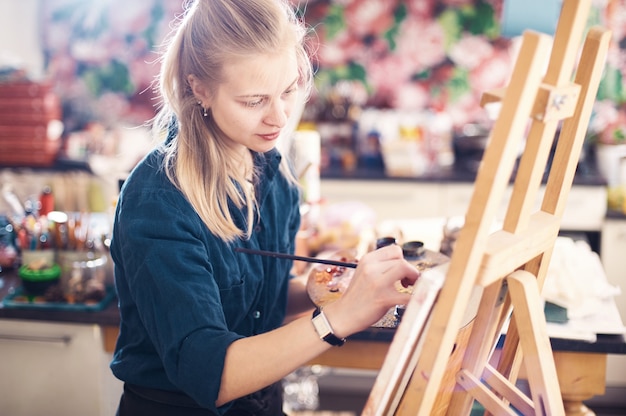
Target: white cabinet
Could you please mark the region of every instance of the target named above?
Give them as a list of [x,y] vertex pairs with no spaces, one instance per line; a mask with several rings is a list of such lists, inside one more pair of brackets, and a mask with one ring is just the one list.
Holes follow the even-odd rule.
[[359,201],[370,207],[375,211],[378,220],[415,218],[441,216],[444,201],[441,191],[442,185],[437,183],[427,183],[380,181],[342,180],[321,180],[321,191],[322,199],[328,203],[337,203]]
[[[601,258],[609,283],[621,287],[621,294],[615,298],[623,322],[626,322],[626,219],[615,219],[607,218],[602,228],[601,239]],[[626,386],[626,380],[624,376],[626,373],[626,355],[609,355],[607,362],[607,386]]]
[[609,283],[621,287],[621,295],[615,298],[623,322],[626,322],[626,224],[626,218],[622,220],[607,218],[602,228],[601,239],[601,258]]
[[96,415],[114,415],[123,386],[112,374],[108,367],[111,356],[104,351],[100,327],[87,324],[68,324],[14,320],[0,320],[0,405],[0,413],[4,415],[19,416],[41,416],[58,415],[73,416]]
[[571,188],[561,222],[561,229],[565,230],[584,231],[601,231],[606,215],[607,189],[603,186],[575,186]]
[[[363,202],[374,210],[379,221],[399,219],[410,219],[465,216],[474,191],[474,183],[447,182],[396,181],[352,180],[332,180],[322,180],[321,185],[322,199],[329,203],[356,201]],[[602,186],[573,186],[570,192],[562,220],[562,229],[574,231],[600,231],[606,214],[606,189]],[[504,217],[507,198],[511,191],[510,186],[498,215],[499,220]],[[542,186],[535,207],[538,208],[544,191]]]

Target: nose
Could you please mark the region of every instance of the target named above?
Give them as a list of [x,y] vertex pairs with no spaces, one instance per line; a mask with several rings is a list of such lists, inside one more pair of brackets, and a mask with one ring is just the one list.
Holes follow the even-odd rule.
[[285,126],[289,116],[289,111],[287,103],[282,100],[274,100],[270,106],[269,105],[268,111],[265,117],[265,123],[272,126],[281,128]]

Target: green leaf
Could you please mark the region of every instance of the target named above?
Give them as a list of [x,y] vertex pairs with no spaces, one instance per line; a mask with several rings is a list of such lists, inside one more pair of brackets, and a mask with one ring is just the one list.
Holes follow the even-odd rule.
[[447,88],[449,98],[451,102],[454,102],[471,91],[469,80],[469,70],[462,68],[454,68],[452,77],[447,84]]
[[362,65],[355,62],[350,62],[345,65],[338,66],[318,72],[317,76],[317,80],[323,84],[333,84],[343,80],[353,80],[360,81],[365,84],[366,82],[366,70]]
[[416,81],[423,80],[427,80],[432,76],[432,72],[433,72],[431,68],[425,68],[425,69],[419,72],[414,74],[411,78],[411,80]]
[[325,27],[327,40],[331,40],[335,38],[335,36],[343,31],[346,25],[345,21],[344,10],[343,6],[335,4],[332,4],[329,8],[328,12],[324,19],[324,23]]
[[96,97],[106,91],[119,92],[119,93],[130,94],[134,92],[134,87],[130,80],[130,75],[126,66],[118,61],[112,61],[107,65],[99,67],[91,68],[86,69],[82,74],[82,78],[92,94]]
[[347,64],[327,69],[320,69],[316,74],[315,81],[317,89],[322,92],[328,90],[341,81],[357,81],[363,84],[367,91],[372,92],[372,88],[367,83],[366,69],[361,65],[355,62],[351,62]]
[[494,39],[499,36],[499,25],[495,17],[495,13],[493,7],[489,4],[481,0],[477,2],[474,6],[465,6],[460,9],[462,25],[465,30],[474,35],[483,35],[491,39]]
[[348,78],[354,80],[362,81],[365,85],[367,78],[367,72],[364,66],[355,62],[350,62],[348,65],[349,74],[350,74]]
[[383,37],[387,42],[391,51],[395,50],[396,46],[396,38],[398,34],[400,27],[402,23],[406,18],[407,14],[407,10],[405,4],[399,4],[394,11],[394,23],[383,35]]
[[619,105],[626,103],[626,92],[623,85],[623,78],[620,70],[611,65],[607,65],[599,86],[597,97],[598,100],[609,100],[614,102]]
[[441,13],[438,17],[437,20],[439,24],[443,29],[445,36],[445,50],[447,50],[457,42],[461,38],[462,32],[462,22],[461,16],[458,10],[448,8]]

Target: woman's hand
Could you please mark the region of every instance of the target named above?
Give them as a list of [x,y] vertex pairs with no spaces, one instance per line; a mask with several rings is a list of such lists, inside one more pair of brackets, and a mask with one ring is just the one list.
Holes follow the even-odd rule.
[[407,303],[411,295],[405,292],[398,291],[397,282],[401,283],[404,287],[411,285],[419,278],[419,270],[403,259],[402,248],[394,244],[365,254],[359,261],[349,286],[339,300],[328,305],[323,309],[337,336],[344,337],[367,328],[381,319],[390,308],[396,305],[403,305]]

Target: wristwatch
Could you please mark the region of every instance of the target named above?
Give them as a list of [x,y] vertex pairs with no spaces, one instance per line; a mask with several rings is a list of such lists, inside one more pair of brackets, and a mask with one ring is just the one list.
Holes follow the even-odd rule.
[[313,311],[312,318],[312,322],[315,329],[320,338],[321,339],[333,346],[342,346],[346,342],[346,338],[340,338],[335,335],[331,326],[325,315],[320,307],[318,307]]

